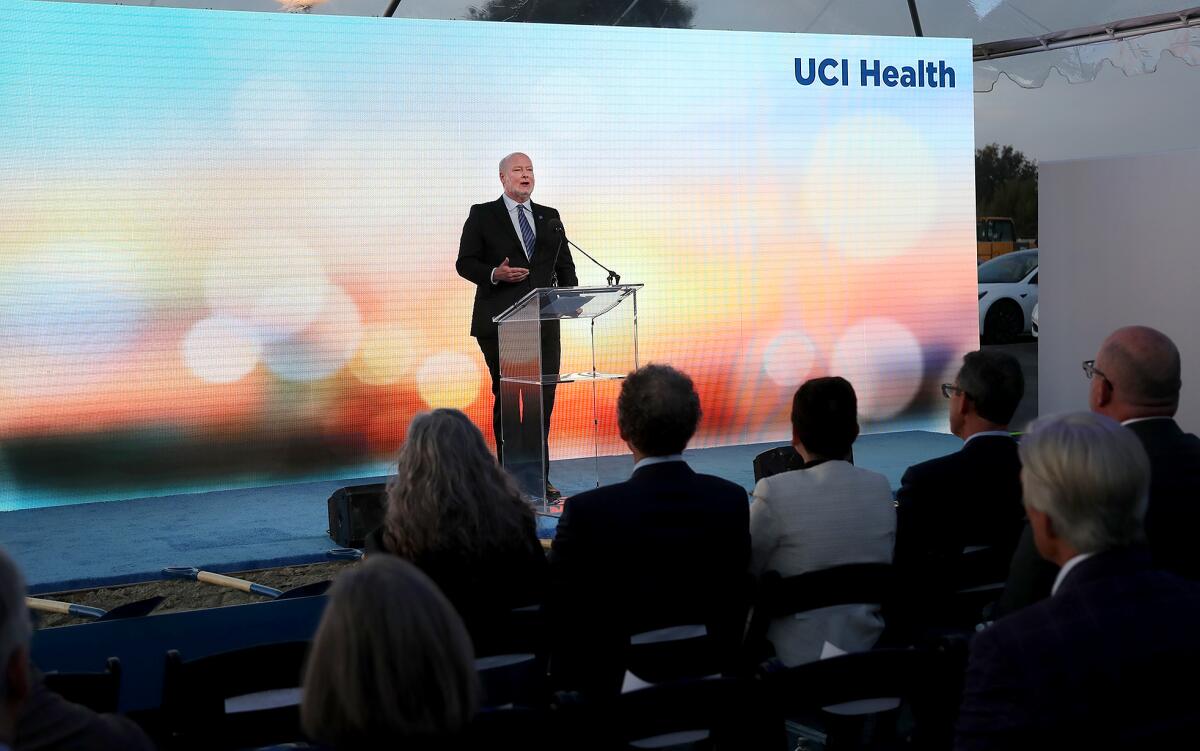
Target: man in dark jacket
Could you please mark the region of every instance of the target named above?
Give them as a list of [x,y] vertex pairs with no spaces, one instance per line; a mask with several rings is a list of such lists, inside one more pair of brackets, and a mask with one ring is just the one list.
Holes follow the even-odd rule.
[[[1103,342],[1094,360],[1083,362],[1084,374],[1090,379],[1089,404],[1092,411],[1121,422],[1137,436],[1150,459],[1151,484],[1145,527],[1154,564],[1193,579],[1200,579],[1200,549],[1195,539],[1200,523],[1200,438],[1184,431],[1173,418],[1178,408],[1181,386],[1181,359],[1177,347],[1166,334],[1145,326],[1129,326],[1114,331]],[[1025,531],[1016,552],[997,615],[1012,612],[1046,597],[1056,571],[1054,564],[1040,559],[1034,548],[1031,529]]]
[[627,376],[618,401],[619,433],[633,451],[634,471],[629,480],[570,497],[560,519],[551,554],[551,600],[548,604],[557,637],[551,668],[560,687],[605,695],[618,691],[625,666],[623,653],[631,634],[678,625],[705,625],[717,650],[731,657],[739,642],[746,612],[746,585],[749,560],[749,501],[745,489],[724,479],[695,473],[681,456],[701,417],[699,398],[687,375],[664,365],[649,365]]
[[956,749],[1070,748],[1180,748],[1193,746],[1200,721],[1189,686],[1200,667],[1200,584],[1153,567],[1141,539],[1150,479],[1150,463],[1139,441],[1130,430],[1101,414],[1077,413],[1037,421],[1021,443],[1023,492],[1037,552],[1061,568],[1048,598],[1000,620],[974,637],[957,729]]
[[903,476],[897,497],[897,525],[895,563],[905,592],[891,625],[916,629],[936,624],[940,607],[956,589],[1003,581],[1024,520],[1017,443],[1007,429],[1024,393],[1024,379],[1018,362],[1010,354],[989,350],[966,353],[954,384],[943,384],[943,393],[949,400],[950,431],[965,441],[962,450],[909,467]]

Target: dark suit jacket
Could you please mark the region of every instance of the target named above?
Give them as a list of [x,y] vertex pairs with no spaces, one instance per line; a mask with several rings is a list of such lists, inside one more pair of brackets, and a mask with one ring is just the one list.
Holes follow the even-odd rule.
[[[1133,423],[1128,426],[1138,437],[1150,458],[1151,472],[1151,488],[1145,523],[1155,565],[1194,579],[1200,579],[1200,548],[1195,543],[1195,531],[1200,528],[1200,438],[1184,432],[1173,419],[1162,418]],[[996,615],[1001,616],[1047,597],[1058,568],[1038,556],[1030,530],[1026,528],[1012,560],[1008,579]]]
[[[463,228],[456,268],[458,274],[476,285],[470,332],[472,336],[484,338],[497,336],[497,326],[491,320],[534,288],[552,286],[552,276],[557,272],[558,286],[577,286],[578,281],[569,247],[564,235],[559,248],[559,236],[548,228],[548,221],[559,217],[556,209],[531,202],[536,238],[534,255],[528,260],[502,198],[488,203],[473,205]],[[507,258],[511,267],[530,268],[530,274],[520,283],[491,284],[491,273]]]
[[35,679],[31,695],[21,710],[17,720],[16,737],[13,747],[20,750],[89,751],[96,749],[127,749],[134,751],[154,749],[154,745],[142,730],[128,718],[112,714],[99,714],[83,706],[68,701],[46,687],[39,674]]
[[704,623],[718,640],[729,645],[739,642],[746,611],[746,587],[750,552],[748,496],[744,488],[718,477],[696,474],[684,461],[643,466],[627,481],[576,495],[567,501],[558,526],[550,557],[551,579],[548,608],[557,636],[552,666],[560,685],[569,688],[616,688],[624,669],[620,654],[630,634],[670,625]]
[[1073,567],[1054,596],[999,621],[973,638],[957,732],[956,749],[1070,748],[1180,748],[1193,746],[1200,723],[1200,712],[1196,712],[1194,684],[1200,665],[1200,585],[1167,572],[1151,569],[1148,551],[1138,548],[1101,553]]
[[1200,547],[1196,543],[1196,534],[1200,527],[1200,437],[1183,431],[1173,419],[1162,418],[1137,422],[1127,425],[1139,438],[1147,452],[1151,465],[1151,481],[1150,498],[1145,521],[1146,531],[1155,565],[1166,568],[1193,579],[1200,579]]
[[[982,436],[967,442],[960,451],[912,466],[904,473],[897,496],[897,525],[895,563],[901,576],[913,576],[926,581],[932,576],[947,575],[996,581],[1003,580],[1024,519],[1017,441],[1007,436]],[[963,549],[970,546],[991,546],[994,550],[995,565],[983,565],[969,576],[958,568]],[[944,585],[952,588],[960,584],[967,586],[988,582],[947,580]]]

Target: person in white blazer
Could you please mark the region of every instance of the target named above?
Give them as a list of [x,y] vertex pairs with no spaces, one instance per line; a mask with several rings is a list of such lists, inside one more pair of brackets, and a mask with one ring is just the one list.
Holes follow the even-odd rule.
[[[762,479],[755,485],[750,513],[752,552],[751,572],[757,577],[770,570],[788,577],[847,564],[892,562],[897,518],[890,484],[884,475],[857,467],[846,460],[859,433],[856,393],[849,382],[839,377],[810,379],[797,390],[792,404],[793,445],[805,462],[802,468]],[[788,667],[814,661],[826,654],[869,650],[883,633],[884,622],[878,606],[852,604],[828,607],[773,620],[767,633],[779,659]]]

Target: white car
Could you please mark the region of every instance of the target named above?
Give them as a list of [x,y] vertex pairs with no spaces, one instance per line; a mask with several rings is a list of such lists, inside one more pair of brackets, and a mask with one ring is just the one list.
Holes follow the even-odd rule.
[[1031,331],[1034,307],[1038,304],[1038,249],[1006,253],[978,266],[979,322],[981,340],[994,343],[1008,343]]
[[1038,330],[1038,304],[1035,304],[1033,310],[1032,315],[1031,332],[1034,338],[1038,338],[1039,333]]

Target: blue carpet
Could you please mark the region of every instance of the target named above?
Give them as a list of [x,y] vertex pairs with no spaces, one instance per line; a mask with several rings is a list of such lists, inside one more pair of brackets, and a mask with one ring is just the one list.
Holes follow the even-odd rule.
[[[23,568],[32,594],[157,579],[163,566],[194,566],[220,572],[321,561],[333,543],[327,535],[327,497],[344,485],[379,481],[383,478],[360,478],[24,510],[0,513],[0,543]],[[886,474],[894,489],[908,465],[957,450],[962,443],[953,436],[921,430],[862,436],[855,445],[856,464]],[[722,476],[749,489],[753,488],[752,459],[761,451],[780,444],[759,444],[688,451],[687,459],[697,471]],[[550,475],[556,484],[567,496],[595,486],[596,462],[592,458],[554,462]],[[598,465],[601,485],[628,478],[633,460],[627,455],[601,458]],[[552,536],[553,519],[543,519],[543,535]]]

